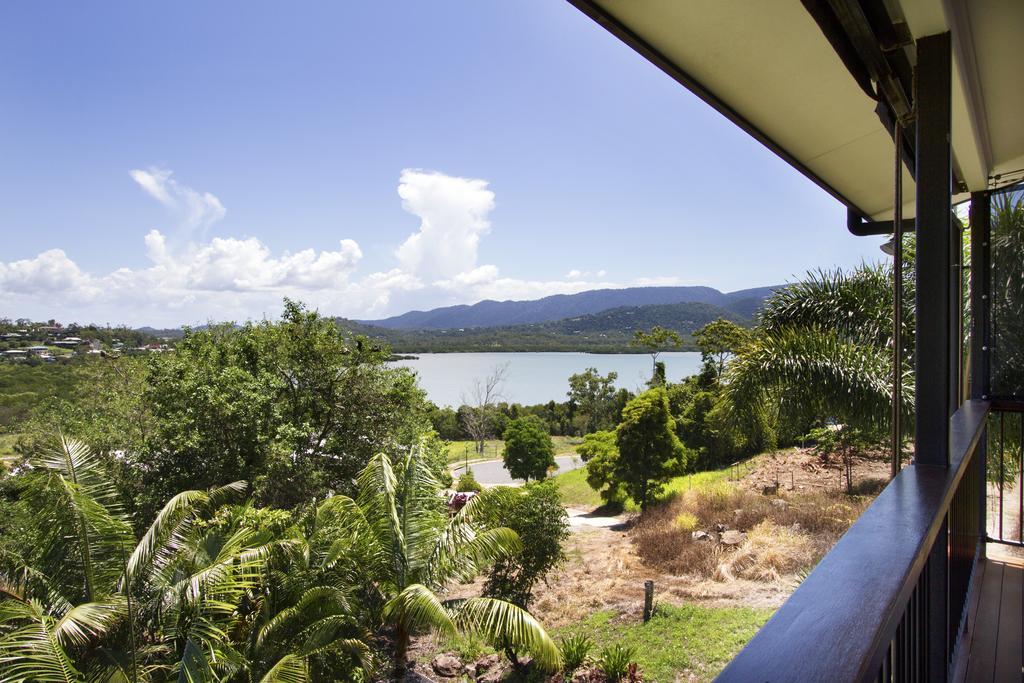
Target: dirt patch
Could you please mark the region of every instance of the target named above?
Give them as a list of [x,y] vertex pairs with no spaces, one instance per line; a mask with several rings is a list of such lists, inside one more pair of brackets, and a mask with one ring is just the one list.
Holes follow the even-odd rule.
[[[551,573],[546,582],[535,588],[531,611],[546,627],[553,628],[574,623],[596,611],[615,610],[621,619],[638,620],[642,617],[645,580],[655,581],[655,601],[677,605],[687,602],[697,602],[709,606],[742,606],[772,608],[779,606],[794,589],[796,582],[790,577],[769,581],[754,581],[738,578],[728,581],[718,581],[697,577],[676,575],[646,564],[640,558],[628,532],[631,517],[622,517],[622,525],[611,527],[577,526],[566,545],[567,560],[562,566]],[[460,586],[445,597],[467,597],[479,594],[484,581],[479,579],[471,584]]]
[[[755,458],[750,467],[740,467],[731,485],[706,492],[694,490],[649,511],[643,523],[634,515],[594,518],[573,509],[573,532],[566,544],[567,561],[535,589],[530,611],[551,629],[571,624],[599,610],[615,610],[618,619],[639,620],[642,614],[645,580],[654,580],[656,602],[672,604],[697,603],[705,606],[775,608],[784,602],[800,582],[803,569],[817,562],[868,504],[871,496],[836,496],[846,485],[840,482],[841,461],[824,461],[808,449],[792,449]],[[883,458],[858,456],[854,462],[854,483],[887,478],[888,466]],[[481,594],[482,578],[454,589],[445,597],[467,597]],[[742,530],[742,541],[730,546],[720,544],[722,533],[714,528]],[[669,534],[642,539],[644,526],[668,528]],[[774,483],[778,471],[781,495],[763,496],[763,487]],[[692,532],[710,528],[713,539],[692,543]],[[692,497],[699,494],[710,496],[694,508]],[[684,511],[694,518],[679,517]]]
[[[811,449],[797,447],[762,455],[736,467],[732,471],[739,485],[759,493],[778,487],[779,492],[803,493],[818,492],[846,492],[845,470],[840,455],[820,456]],[[855,492],[871,495],[876,494],[889,479],[890,465],[885,453],[869,452],[852,456],[852,475]]]

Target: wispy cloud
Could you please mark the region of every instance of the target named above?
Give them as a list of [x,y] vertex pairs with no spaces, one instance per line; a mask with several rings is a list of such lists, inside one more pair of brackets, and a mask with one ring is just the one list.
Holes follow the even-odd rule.
[[158,167],[151,167],[147,169],[134,169],[129,172],[132,179],[148,194],[178,214],[181,226],[187,229],[206,229],[225,217],[226,209],[218,198],[211,193],[197,191],[190,187],[182,185],[172,178],[173,171]]

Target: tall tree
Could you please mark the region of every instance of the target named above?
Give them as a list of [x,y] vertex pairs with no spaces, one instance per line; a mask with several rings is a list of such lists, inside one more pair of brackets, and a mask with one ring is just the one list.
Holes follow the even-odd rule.
[[614,466],[614,478],[621,482],[627,493],[645,510],[660,491],[664,483],[684,469],[687,463],[687,453],[675,432],[675,423],[670,412],[666,390],[662,387],[655,387],[641,394],[629,402],[623,410],[622,420],[616,430],[616,443],[619,453]]
[[141,452],[127,454],[136,472],[140,473],[142,495],[147,497],[142,519],[149,518],[161,502],[183,488],[212,486],[236,477],[251,480],[259,500],[289,509],[311,498],[351,490],[352,480],[376,451],[415,444],[428,423],[425,395],[415,386],[415,377],[407,370],[387,367],[388,352],[362,339],[346,337],[333,321],[288,300],[281,320],[240,326],[226,325],[188,331],[172,354],[152,354],[143,397],[153,416],[148,441]]
[[618,376],[616,372],[611,372],[604,376],[600,375],[596,368],[591,367],[569,377],[569,399],[583,418],[583,434],[589,433],[610,427],[612,423],[616,389],[614,384]]
[[646,349],[652,358],[652,386],[660,384],[658,377],[658,357],[664,350],[681,347],[682,339],[678,332],[659,326],[653,326],[650,331],[637,330],[630,345]]
[[549,469],[555,467],[554,446],[546,425],[539,417],[531,415],[510,421],[503,435],[504,443],[504,465],[513,478],[529,481],[531,479],[540,480],[545,478]]
[[749,336],[748,330],[733,322],[723,318],[719,318],[694,331],[693,336],[706,361],[712,361],[717,371],[716,376],[720,382],[725,369],[725,364],[728,357],[736,353]]

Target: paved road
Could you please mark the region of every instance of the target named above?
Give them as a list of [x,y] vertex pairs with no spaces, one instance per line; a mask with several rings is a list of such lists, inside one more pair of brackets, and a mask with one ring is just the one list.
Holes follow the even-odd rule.
[[[493,485],[521,484],[523,480],[516,480],[512,478],[505,468],[502,460],[492,460],[482,462],[470,463],[470,468],[479,483],[486,486]],[[583,466],[583,462],[578,456],[571,454],[555,456],[555,460],[558,467],[556,473],[560,473],[573,470]],[[455,477],[460,476],[465,468],[464,464],[457,464],[452,466],[452,472]]]

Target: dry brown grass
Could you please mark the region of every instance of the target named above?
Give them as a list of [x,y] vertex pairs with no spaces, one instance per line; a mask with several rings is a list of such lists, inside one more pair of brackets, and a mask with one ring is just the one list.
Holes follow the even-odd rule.
[[715,572],[715,579],[731,581],[740,578],[762,581],[778,581],[783,575],[795,573],[814,564],[818,559],[815,544],[809,535],[789,527],[781,527],[765,519],[750,530],[744,543],[737,549],[724,555]]
[[[816,492],[778,497],[762,495],[743,488],[718,487],[708,490],[691,491],[667,504],[650,510],[635,524],[630,534],[640,558],[646,563],[672,573],[724,580],[739,577],[757,580],[776,580],[783,574],[793,573],[814,565],[855,520],[869,503],[867,498],[840,496]],[[697,520],[694,529],[713,532],[717,529],[735,529],[748,534],[746,540],[735,548],[721,545],[713,540],[694,540],[688,524],[679,525],[679,518]]]

